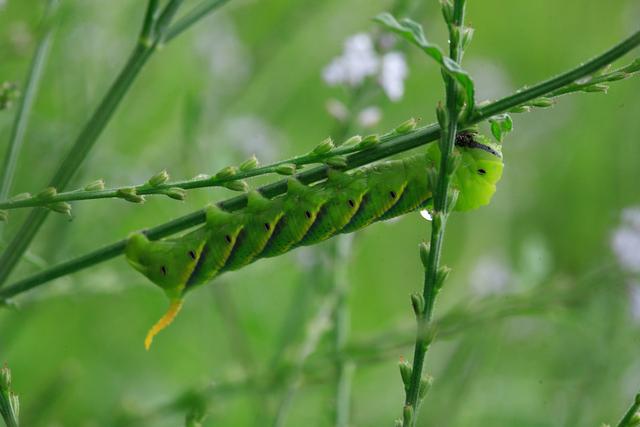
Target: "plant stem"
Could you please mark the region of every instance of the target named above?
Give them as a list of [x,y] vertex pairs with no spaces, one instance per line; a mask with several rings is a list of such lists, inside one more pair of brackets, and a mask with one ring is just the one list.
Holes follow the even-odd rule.
[[[632,427],[638,424],[634,424],[634,419],[640,410],[640,394],[636,394],[634,401],[628,410],[620,421],[617,425],[617,427]],[[635,422],[637,422],[636,418]]]
[[164,39],[165,43],[167,43],[213,11],[227,3],[230,0],[205,0],[184,16],[178,20],[168,29]]
[[[640,45],[640,30],[622,42],[599,56],[563,74],[477,109],[471,119],[459,127],[467,127],[514,108],[592,74]],[[52,267],[16,282],[0,292],[0,299],[6,299],[60,277],[108,260],[122,254],[126,244],[126,238],[87,254]],[[358,152],[347,156],[347,169],[351,169],[430,143],[440,137],[440,127],[436,124],[432,124],[396,137],[369,150]],[[200,210],[147,230],[146,235],[152,239],[159,239],[205,222],[204,210]],[[321,166],[300,173],[295,176],[302,182],[308,184],[326,178],[327,166]],[[259,188],[260,192],[267,197],[271,198],[285,193],[287,188],[286,180],[281,180]],[[217,204],[225,210],[232,211],[246,207],[246,195],[240,195]],[[6,267],[6,263],[0,263],[0,274]]]
[[324,334],[329,329],[331,322],[331,315],[335,308],[337,301],[337,296],[335,292],[329,292],[322,302],[316,314],[310,321],[306,329],[306,335],[296,359],[293,364],[291,374],[289,375],[290,381],[285,389],[284,396],[279,406],[272,427],[281,427],[285,425],[286,417],[296,392],[303,382],[303,376],[305,363],[309,357],[316,349],[320,340]]
[[[230,176],[219,177],[215,176],[186,180],[167,182],[157,185],[145,184],[98,190],[91,190],[79,189],[58,193],[54,196],[43,199],[36,195],[18,200],[6,200],[0,201],[0,209],[11,209],[31,207],[41,207],[52,203],[82,200],[113,198],[121,198],[120,190],[125,188],[134,190],[136,195],[163,195],[172,188],[191,189],[216,186],[221,187],[230,182],[277,172],[280,165],[290,164],[301,166],[316,163],[320,163],[334,156],[351,154],[363,150],[355,145],[336,147],[328,153],[318,154],[312,152],[276,162],[249,170],[236,173]],[[392,140],[396,135],[392,132],[379,137],[381,141]]]
[[[539,312],[553,308],[565,309],[575,306],[576,296],[585,302],[588,298],[581,289],[576,288],[571,291],[565,290],[558,290],[545,294],[536,289],[526,293],[510,296],[505,302],[504,297],[487,297],[473,303],[471,307],[466,303],[453,308],[430,324],[428,328],[432,330],[438,329],[438,336],[440,340],[453,337],[462,332],[468,332],[470,328],[518,316],[539,314]],[[342,356],[348,364],[368,365],[388,362],[389,358],[413,343],[414,325],[401,327],[377,333],[371,337],[352,340],[344,349]],[[185,397],[197,394],[208,400],[228,398],[249,391],[253,391],[259,394],[273,392],[272,383],[264,380],[262,372],[250,372],[234,378],[222,379],[206,389],[198,392],[192,391],[181,395],[155,409],[145,416],[150,418],[151,414],[180,412],[184,411],[184,402],[193,400]],[[332,364],[331,359],[331,349],[326,352],[319,352],[303,366],[302,381],[309,384],[323,383],[331,379]]]
[[53,9],[55,6],[55,2],[49,1],[42,25],[44,32],[41,37],[36,48],[24,86],[24,92],[18,107],[12,129],[7,150],[2,169],[0,173],[0,200],[7,198],[10,193],[18,157],[22,146],[34,100],[36,96],[44,67],[51,45],[53,27],[48,21]]
[[340,236],[336,239],[334,261],[334,285],[338,300],[336,304],[334,315],[334,342],[336,375],[335,422],[335,427],[348,427],[350,423],[351,383],[355,367],[354,363],[343,357],[343,353],[347,344],[350,325],[350,316],[348,299],[349,283],[347,275],[348,269],[348,262],[352,238],[351,236]]
[[[150,45],[141,40],[137,43],[124,67],[93,114],[80,133],[71,149],[58,168],[57,172],[51,180],[49,186],[63,191],[79,167],[112,117],[115,111],[143,67],[156,49],[156,45],[164,40],[165,34],[171,19],[183,0],[170,0],[158,19],[158,25],[162,25],[163,32],[156,32],[154,42]],[[38,208],[32,210],[25,221],[0,257],[0,287],[4,283],[13,269],[28,247],[48,215],[50,210]],[[194,20],[189,23],[190,26],[198,20]],[[146,29],[144,23],[141,33]],[[146,14],[145,21],[150,17]],[[208,10],[209,13],[215,7]],[[148,10],[153,6],[149,5]]]
[[[58,202],[112,198],[120,198],[119,190],[125,189],[133,189],[137,195],[166,195],[167,190],[174,188],[180,188],[184,190],[208,187],[223,187],[227,183],[238,180],[245,179],[277,172],[278,166],[285,164],[292,164],[298,167],[315,163],[321,163],[328,158],[339,155],[346,155],[361,151],[358,146],[338,147],[325,154],[316,154],[312,152],[276,162],[247,171],[242,171],[232,176],[220,178],[215,176],[168,182],[153,186],[148,183],[131,186],[127,186],[98,190],[92,190],[78,189],[60,193],[46,199],[39,198],[37,194],[15,200],[0,198],[0,209],[12,209],[32,207],[41,207]],[[594,85],[621,80],[637,75],[638,71],[627,71],[635,64],[631,64],[593,78],[583,83],[573,83],[551,92],[545,96],[549,98],[553,98],[572,93],[581,92]],[[389,141],[398,136],[392,132],[380,136],[380,141]],[[344,124],[340,123],[340,131],[344,130]],[[618,77],[623,74],[623,78]]]
[[[452,207],[449,202],[450,181],[454,171],[451,161],[458,127],[458,118],[461,111],[458,106],[458,94],[455,80],[450,75],[445,75],[447,120],[440,126],[444,126],[440,143],[440,163],[439,174],[434,194],[434,209],[428,262],[425,266],[423,295],[425,304],[421,312],[417,314],[417,331],[414,352],[412,372],[409,387],[406,394],[405,405],[409,410],[403,411],[403,426],[408,427],[416,425],[418,414],[423,367],[431,337],[423,333],[422,329],[431,322],[435,300],[440,286],[438,282],[438,274],[448,215]],[[454,14],[452,22],[448,22],[449,28],[450,50],[449,55],[452,60],[459,64],[462,57],[461,37],[455,36],[453,30],[461,28],[464,22],[465,0],[454,0]]]

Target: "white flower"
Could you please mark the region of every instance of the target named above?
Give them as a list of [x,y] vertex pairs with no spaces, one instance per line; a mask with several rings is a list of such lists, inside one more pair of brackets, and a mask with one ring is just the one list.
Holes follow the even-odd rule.
[[479,259],[477,263],[471,272],[469,279],[471,287],[476,295],[481,296],[504,293],[512,279],[512,273],[508,266],[502,261],[492,257],[484,257]]
[[370,106],[365,108],[358,113],[357,120],[359,125],[364,128],[370,128],[376,126],[382,118],[382,113],[379,107],[374,106]]
[[404,55],[399,52],[389,52],[384,55],[382,59],[382,64],[378,80],[379,83],[385,92],[388,98],[392,101],[398,101],[404,96],[404,81],[408,74],[408,67]]
[[346,84],[350,86],[358,86],[363,82],[366,77],[376,74],[379,64],[379,59],[377,54],[374,49],[373,43],[369,35],[365,33],[360,33],[348,38],[345,42],[343,54],[332,61],[323,71],[323,79],[330,85]]
[[408,68],[404,55],[396,51],[389,52],[381,56],[376,51],[371,36],[365,33],[360,33],[350,37],[345,41],[343,54],[333,59],[323,70],[322,75],[324,80],[329,86],[344,85],[355,87],[361,85],[367,77],[375,77],[389,99],[393,101],[399,101],[404,94],[404,81],[408,74]]
[[611,244],[612,248],[621,266],[630,272],[635,273],[640,273],[640,208],[627,208],[622,213],[622,224],[612,233]]

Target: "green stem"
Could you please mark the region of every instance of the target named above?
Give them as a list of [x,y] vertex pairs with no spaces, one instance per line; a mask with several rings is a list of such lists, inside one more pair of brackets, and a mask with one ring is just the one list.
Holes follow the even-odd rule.
[[[165,39],[166,31],[156,32],[156,38],[151,46],[143,42],[138,42],[127,62],[98,107],[81,132],[48,185],[63,191],[79,167],[112,117],[115,111],[141,70],[155,50],[155,44]],[[4,283],[13,269],[28,247],[48,215],[50,211],[46,209],[37,208],[32,210],[25,221],[0,257],[0,286]],[[158,19],[158,25],[163,25],[162,29],[167,29],[171,19],[183,0],[171,0]],[[198,21],[194,20],[190,25]]]
[[[458,118],[460,113],[456,83],[452,77],[445,75],[447,120],[441,136],[440,149],[441,155],[439,173],[436,188],[434,192],[434,210],[428,263],[425,267],[423,295],[425,303],[422,312],[417,314],[417,330],[411,378],[405,401],[405,407],[409,407],[410,411],[404,411],[403,426],[415,426],[418,418],[419,398],[424,362],[430,341],[430,336],[423,333],[422,329],[431,322],[435,300],[438,292],[438,275],[447,219],[450,209],[448,201],[450,194],[450,182],[454,171],[451,162],[458,126]],[[453,22],[448,22],[450,33],[450,58],[457,63],[461,62],[463,51],[460,37],[453,36],[453,28],[461,28],[464,22],[465,0],[454,0],[454,11]]]
[[166,43],[167,43],[187,29],[195,23],[216,9],[228,2],[230,0],[205,0],[176,22],[168,29],[164,39]]
[[[571,291],[564,289],[545,294],[534,290],[524,294],[511,296],[505,301],[503,297],[498,298],[490,297],[477,301],[470,306],[465,303],[451,309],[428,326],[430,330],[438,329],[439,340],[451,338],[463,332],[468,333],[470,328],[485,326],[490,322],[528,315],[537,315],[542,311],[547,311],[553,308],[564,309],[575,307],[576,299],[587,300],[583,290],[576,288]],[[370,337],[353,340],[344,348],[342,356],[346,363],[360,366],[387,362],[392,357],[412,343],[414,339],[412,335],[414,328],[407,325],[376,333]],[[192,401],[192,395],[197,394],[208,400],[217,400],[232,397],[238,394],[253,391],[260,394],[273,392],[269,372],[263,378],[264,372],[249,372],[232,379],[222,379],[204,390],[187,392],[149,412],[145,417],[150,417],[152,414],[182,412],[185,408],[184,402]],[[315,354],[303,367],[302,381],[308,384],[323,383],[331,379],[332,364],[331,357],[332,349]]]
[[640,394],[636,394],[635,398],[633,403],[620,421],[617,425],[617,427],[632,427],[636,425],[633,420],[636,415],[640,410]]
[[349,283],[347,276],[349,255],[351,247],[351,236],[339,236],[335,244],[336,248],[333,258],[335,264],[334,269],[334,285],[338,300],[336,306],[334,316],[335,364],[336,370],[335,427],[348,427],[350,423],[351,383],[355,366],[353,362],[345,359],[343,355],[348,339],[350,324],[350,316],[348,299]]
[[10,193],[17,161],[27,128],[29,118],[38,89],[44,67],[51,45],[52,35],[53,29],[51,25],[47,25],[48,17],[51,13],[55,3],[50,1],[42,24],[47,26],[36,48],[25,83],[23,96],[20,102],[17,110],[2,169],[0,173],[0,199],[6,199]]
[[472,117],[472,121],[477,122],[488,118],[494,115],[499,114],[517,106],[524,104],[528,101],[547,94],[552,94],[554,91],[592,74],[610,64],[627,53],[632,50],[640,44],[640,31],[637,31],[629,37],[609,50],[598,56],[573,69],[536,85],[513,94],[481,108],[476,111],[476,116]]
[[337,296],[335,292],[330,292],[323,300],[316,314],[308,324],[306,329],[307,333],[293,365],[289,376],[290,380],[285,390],[283,398],[278,407],[275,418],[272,424],[273,427],[281,427],[285,425],[290,406],[297,391],[302,384],[305,364],[310,355],[315,351],[324,333],[329,329],[331,316],[335,308],[337,301]]
[[[193,189],[207,187],[223,186],[228,183],[239,180],[278,172],[278,166],[289,164],[300,166],[316,163],[321,163],[334,156],[351,154],[362,150],[357,146],[351,145],[336,148],[325,154],[317,154],[312,152],[276,162],[246,171],[241,171],[231,176],[221,177],[216,176],[186,180],[167,182],[157,185],[147,183],[139,185],[98,190],[89,190],[79,189],[58,193],[54,196],[43,199],[36,195],[26,198],[12,201],[11,199],[0,201],[0,209],[11,209],[33,207],[42,207],[53,203],[95,199],[116,198],[122,198],[120,190],[124,188],[133,189],[137,195],[163,195],[172,188]],[[394,139],[395,133],[389,133],[380,137],[380,141],[388,141]]]
[[[640,30],[608,51],[576,68],[554,78],[497,101],[477,110],[473,117],[461,127],[467,127],[514,108],[592,74],[633,49],[640,44]],[[51,280],[108,260],[122,254],[127,240],[121,240],[97,250],[55,266],[16,282],[0,292],[0,298],[8,298],[43,284]],[[355,153],[347,157],[347,169],[351,169],[430,143],[440,137],[439,125],[431,124],[404,135],[400,135],[369,150]],[[205,218],[203,209],[147,230],[146,234],[152,239],[158,239],[184,230],[204,222]],[[320,166],[298,174],[297,178],[304,183],[311,183],[326,178],[327,166]],[[281,180],[260,188],[261,193],[267,197],[274,197],[285,193],[287,188],[286,180]],[[226,210],[231,211],[240,209],[246,206],[246,195],[240,195],[217,204]],[[6,263],[0,263],[0,273],[5,267]]]

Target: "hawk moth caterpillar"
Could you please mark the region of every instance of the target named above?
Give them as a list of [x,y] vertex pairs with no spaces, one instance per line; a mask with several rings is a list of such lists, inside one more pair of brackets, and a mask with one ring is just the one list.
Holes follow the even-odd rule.
[[[277,256],[297,247],[315,244],[337,234],[353,232],[376,221],[389,219],[429,205],[440,156],[437,144],[433,144],[427,152],[397,160],[390,160],[366,166],[348,173],[330,169],[327,180],[309,187],[293,178],[289,179],[287,193],[269,200],[256,191],[248,192],[247,207],[231,213],[210,204],[206,209],[206,224],[179,237],[151,241],[140,231],[129,236],[125,252],[128,262],[135,268],[164,290],[171,302],[168,312],[150,329],[144,345],[148,349],[154,336],[171,322],[180,309],[184,294],[198,285],[205,283],[224,272],[238,269],[261,258]],[[501,152],[484,137],[475,133],[464,131],[456,136],[456,149],[462,159],[453,176],[452,183],[460,191],[455,210],[466,211],[488,204],[496,189],[495,185],[501,176],[503,166]]]

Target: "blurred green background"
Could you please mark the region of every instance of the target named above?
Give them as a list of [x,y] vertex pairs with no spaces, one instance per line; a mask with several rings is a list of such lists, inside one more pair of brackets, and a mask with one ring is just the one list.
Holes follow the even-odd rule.
[[[640,297],[636,265],[628,262],[621,267],[611,246],[615,232],[628,233],[622,251],[640,251],[637,214],[627,210],[627,227],[620,229],[622,211],[640,203],[638,188],[640,149],[640,79],[615,83],[609,94],[581,94],[563,98],[555,108],[515,116],[515,132],[504,142],[505,173],[492,204],[476,212],[454,216],[449,224],[444,261],[455,269],[436,307],[436,318],[444,317],[442,334],[429,351],[426,371],[434,376],[433,388],[423,404],[419,426],[594,426],[618,420],[640,385]],[[408,296],[422,287],[422,270],[416,245],[428,237],[429,224],[416,213],[393,222],[377,224],[355,235],[346,255],[331,261],[332,243],[252,264],[192,293],[176,322],[158,337],[149,353],[142,348],[145,332],[166,308],[165,297],[120,258],[64,278],[17,298],[18,308],[0,310],[0,360],[11,366],[24,426],[180,425],[189,409],[206,401],[206,426],[271,425],[293,379],[287,376],[305,338],[306,326],[325,301],[334,270],[345,267],[350,318],[349,347],[355,359],[350,424],[360,426],[388,426],[400,415],[404,394],[397,366],[400,356],[411,360],[414,322]],[[342,52],[345,38],[376,28],[369,18],[391,7],[390,0],[300,0],[234,0],[156,54],[145,68],[75,179],[77,186],[101,177],[111,186],[139,183],[165,167],[176,180],[214,171],[256,154],[263,163],[306,152],[336,130],[336,121],[325,109],[329,99],[349,103],[350,89],[327,86],[321,70]],[[470,1],[467,18],[477,32],[464,60],[482,98],[496,98],[568,69],[610,47],[639,27],[640,6],[636,0],[541,0],[524,2]],[[85,0],[61,2],[60,19],[20,160],[12,194],[42,189],[124,62],[137,37],[144,10],[143,2]],[[191,191],[185,204],[157,197],[140,206],[117,200],[74,202],[73,221],[51,214],[13,280],[124,237],[131,231],[161,223],[233,194],[228,190]],[[354,123],[352,133],[384,131],[413,115],[430,124],[443,91],[438,69],[416,50],[407,49],[408,74],[402,99],[392,103],[378,90],[360,107],[377,106],[383,115],[371,130]],[[283,426],[332,426],[335,408],[334,335],[330,329],[308,360]],[[0,0],[0,80],[22,84],[35,46],[43,2],[32,0]],[[419,3],[412,16],[424,25],[428,36],[443,47],[447,39],[436,0]],[[0,153],[4,155],[15,108],[0,112]],[[4,239],[12,236],[27,211],[13,212]]]

